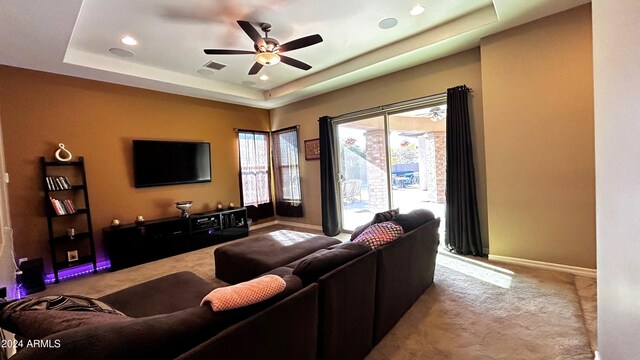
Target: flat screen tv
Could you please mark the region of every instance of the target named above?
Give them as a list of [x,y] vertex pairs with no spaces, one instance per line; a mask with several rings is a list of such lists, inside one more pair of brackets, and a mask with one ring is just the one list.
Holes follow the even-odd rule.
[[211,182],[211,173],[210,144],[205,142],[160,141],[151,140],[133,140],[133,156],[135,188],[193,183]]

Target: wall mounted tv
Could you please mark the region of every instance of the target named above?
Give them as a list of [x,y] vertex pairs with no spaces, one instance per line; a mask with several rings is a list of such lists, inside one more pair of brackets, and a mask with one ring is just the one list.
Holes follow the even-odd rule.
[[210,143],[201,142],[164,141],[148,140],[133,140],[133,156],[135,188],[205,182],[211,182],[211,174]]

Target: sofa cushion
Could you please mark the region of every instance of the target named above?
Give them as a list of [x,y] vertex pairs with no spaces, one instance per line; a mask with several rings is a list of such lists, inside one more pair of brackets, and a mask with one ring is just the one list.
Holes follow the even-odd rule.
[[279,276],[275,275],[265,275],[239,284],[218,288],[213,290],[203,298],[200,304],[201,306],[205,303],[209,303],[214,311],[223,311],[243,307],[264,301],[280,293],[285,289],[286,285],[285,281]]
[[382,212],[376,213],[371,221],[368,222],[357,227],[353,232],[350,237],[350,241],[354,241],[360,234],[370,226],[374,224],[392,220],[394,216],[399,215],[399,208],[392,209]]
[[30,339],[41,339],[49,335],[66,330],[88,325],[127,320],[129,318],[109,305],[101,301],[83,296],[75,295],[58,295],[29,298],[13,302],[3,307],[0,316],[0,326],[20,336]]
[[27,339],[42,339],[48,336],[62,331],[90,325],[111,323],[130,320],[131,318],[124,315],[119,315],[95,312],[83,312],[52,310],[34,310],[30,311],[20,311],[13,314],[6,318],[2,323],[1,327],[17,335]]
[[355,240],[358,236],[370,226],[372,225],[372,221],[370,221],[357,227],[356,228],[353,232],[350,237],[350,241],[351,241]]
[[311,283],[336,268],[372,250],[366,243],[360,243],[347,243],[335,245],[327,249],[319,250],[299,261],[293,271],[293,274],[299,276],[305,284]]
[[405,233],[407,233],[415,229],[421,225],[427,223],[435,218],[434,214],[430,210],[424,209],[416,209],[406,214],[398,214],[394,216],[392,220],[400,225],[403,229]]
[[[160,277],[120,290],[99,298],[100,300],[113,306],[128,316],[136,318],[171,313],[187,309],[197,305],[203,297],[216,287],[227,284],[214,280],[215,285],[195,274],[188,271],[182,271]],[[169,297],[167,293],[167,289],[172,289]]]
[[397,209],[392,209],[382,212],[376,213],[373,218],[371,223],[374,224],[390,221],[394,218],[393,217],[399,214],[399,208],[395,208]]
[[375,249],[394,240],[403,235],[404,232],[401,226],[391,221],[387,221],[381,223],[373,224],[354,240],[354,242],[362,242],[368,244],[373,249]]

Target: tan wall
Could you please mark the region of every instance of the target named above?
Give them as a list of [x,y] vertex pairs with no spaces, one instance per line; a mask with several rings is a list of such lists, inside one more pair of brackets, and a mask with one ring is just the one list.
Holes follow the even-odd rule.
[[490,248],[492,255],[521,258],[591,268],[596,268],[595,229],[594,133],[591,19],[590,4],[506,31],[485,39],[482,43],[482,73],[487,181],[487,196]]
[[[294,125],[300,125],[300,139],[304,140],[319,137],[318,118],[324,115],[336,116],[342,114],[375,106],[387,104],[444,92],[450,87],[465,84],[472,88],[471,99],[471,117],[477,175],[477,182],[479,209],[485,247],[487,236],[484,151],[482,97],[480,58],[480,50],[476,48],[435,61],[391,74],[342,89],[272,110],[271,115],[272,128],[276,129]],[[288,220],[321,225],[321,213],[320,174],[319,161],[306,161],[301,153],[301,176],[303,196],[305,207],[305,217],[300,219],[285,218]]]
[[[52,159],[58,142],[64,142],[75,156],[85,156],[89,190],[96,243],[100,255],[102,247],[102,229],[115,217],[126,223],[132,222],[139,213],[147,219],[175,216],[179,213],[172,203],[179,200],[193,200],[193,212],[214,208],[218,201],[239,203],[237,143],[233,128],[269,130],[269,113],[265,110],[179,96],[69,77],[9,67],[0,66],[0,99],[7,166],[11,179],[9,190],[12,222],[15,233],[15,249],[18,257],[43,257],[48,263],[50,254],[43,205],[39,163],[40,155]],[[211,143],[212,167],[212,183],[204,183],[136,189],[133,184],[131,139],[156,139],[206,141]]]

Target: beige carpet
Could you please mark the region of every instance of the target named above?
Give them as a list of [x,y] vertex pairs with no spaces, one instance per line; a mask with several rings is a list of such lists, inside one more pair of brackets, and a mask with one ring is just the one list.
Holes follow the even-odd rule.
[[396,326],[369,355],[369,359],[593,359],[583,321],[579,299],[574,286],[572,275],[511,265],[507,266],[440,253],[438,259],[434,284],[417,302]]
[[[572,275],[509,265],[498,264],[447,254],[439,254],[434,285],[428,289],[391,332],[373,350],[366,359],[593,359],[579,298]],[[111,273],[107,272],[69,280],[51,286],[37,295],[70,293],[98,297],[125,287],[177,271],[189,270],[212,282],[219,282],[214,278],[213,247]],[[251,236],[275,230],[315,231],[278,226],[252,230]]]
[[586,328],[588,333],[591,349],[594,352],[597,348],[597,284],[596,279],[577,276],[574,278],[581,305]]

